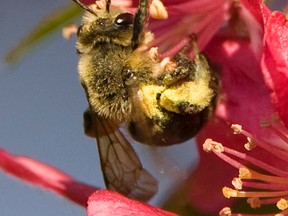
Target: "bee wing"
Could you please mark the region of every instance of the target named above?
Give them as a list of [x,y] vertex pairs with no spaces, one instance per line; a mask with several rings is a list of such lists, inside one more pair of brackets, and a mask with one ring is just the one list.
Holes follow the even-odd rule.
[[125,137],[119,130],[118,126],[111,121],[103,119],[96,118],[97,144],[100,157],[102,170],[107,188],[121,193],[131,198],[143,201],[147,201],[158,191],[158,184],[156,179],[143,168],[137,155],[127,139]]

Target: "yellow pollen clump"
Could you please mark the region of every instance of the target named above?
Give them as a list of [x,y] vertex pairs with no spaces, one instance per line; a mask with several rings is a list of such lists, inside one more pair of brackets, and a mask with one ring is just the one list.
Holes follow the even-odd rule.
[[251,138],[247,137],[247,141],[248,141],[244,146],[246,150],[250,151],[256,147],[255,141],[254,143],[253,140]]
[[233,197],[237,197],[237,191],[227,187],[224,187],[222,190],[223,195],[227,198]]
[[247,168],[243,167],[239,169],[239,178],[242,179],[251,179],[252,178],[252,174],[251,171]]
[[158,106],[157,96],[155,95],[160,94],[164,91],[165,87],[161,86],[153,85],[144,85],[142,86],[141,86],[138,92],[138,95],[142,103],[144,111],[149,118],[152,118],[156,116],[163,118],[163,113],[157,108]]
[[282,199],[279,200],[276,205],[280,210],[284,210],[288,208],[288,205],[287,200],[286,200],[282,198]]
[[64,39],[69,40],[73,35],[77,33],[78,27],[74,24],[68,24],[67,26],[63,27],[62,31],[62,35]]
[[234,189],[241,190],[242,188],[242,182],[240,178],[234,178],[232,181],[232,185],[236,188]]
[[242,130],[242,126],[238,124],[233,124],[232,123],[231,128],[234,132],[234,134],[240,134]]
[[160,101],[160,105],[170,112],[181,113],[181,109],[180,111],[179,106],[181,103],[186,103],[190,105],[192,105],[188,107],[190,108],[192,113],[200,112],[201,111],[207,107],[211,101],[214,95],[214,93],[211,89],[207,83],[207,80],[200,80],[196,81],[190,81],[175,85],[167,89],[162,93]]
[[214,141],[211,139],[206,139],[203,145],[203,150],[207,152],[212,152],[210,151],[215,150],[217,152],[224,152],[224,148],[222,144]]
[[158,47],[152,47],[149,51],[149,56],[152,61],[156,62],[158,59]]

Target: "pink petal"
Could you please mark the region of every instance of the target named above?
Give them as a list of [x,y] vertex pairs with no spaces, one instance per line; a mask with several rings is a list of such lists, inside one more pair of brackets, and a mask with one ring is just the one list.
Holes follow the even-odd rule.
[[264,54],[262,60],[262,67],[265,78],[267,83],[271,89],[272,102],[275,106],[281,118],[287,127],[288,125],[288,87],[287,89],[288,83],[288,22],[284,14],[278,11],[270,12],[269,9],[264,6],[263,5],[264,26],[265,31],[264,40]]
[[87,201],[89,196],[99,188],[77,181],[68,175],[61,171],[38,161],[32,159],[28,157],[20,156],[13,155],[7,152],[0,148],[0,168],[7,173],[24,181],[33,185],[36,185],[55,192],[64,197],[76,203],[85,207],[87,206]]
[[262,0],[241,0],[241,4],[250,12],[261,25],[263,25],[262,13],[261,8]]
[[250,46],[249,41],[242,39],[238,39],[219,37],[214,37],[213,41],[208,45],[205,51],[211,61],[220,67],[221,87],[220,96],[216,112],[216,115],[221,118],[230,123],[237,123],[243,125],[248,130],[256,134],[266,136],[267,135],[260,126],[261,119],[269,117],[275,111],[273,106],[271,103],[269,95],[269,91],[264,81],[260,66],[260,64]]
[[[260,5],[261,1],[259,0],[255,0],[251,2],[250,0],[243,0],[241,1],[242,5],[243,6],[238,9],[241,20],[245,25],[249,33],[249,36],[252,49],[256,55],[257,59],[261,59],[263,48],[262,40],[263,38],[263,22],[261,10]],[[241,31],[240,34],[241,36]]]
[[110,191],[106,190],[97,190],[94,194],[90,196],[88,202],[87,215],[90,216],[104,215],[125,216],[176,216],[176,214],[169,212],[163,210],[134,200],[129,199],[115,192]]

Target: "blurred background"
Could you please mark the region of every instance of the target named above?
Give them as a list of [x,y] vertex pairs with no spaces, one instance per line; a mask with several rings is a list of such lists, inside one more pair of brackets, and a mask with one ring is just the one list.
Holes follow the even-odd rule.
[[[86,98],[78,80],[77,67],[78,58],[75,49],[75,37],[68,41],[62,38],[61,29],[58,30],[35,48],[31,50],[17,64],[11,65],[4,63],[4,55],[30,32],[33,27],[44,17],[55,10],[72,3],[67,0],[58,0],[50,1],[14,0],[1,2],[0,13],[0,31],[1,35],[0,50],[0,147],[14,154],[25,155],[49,164],[62,170],[79,180],[100,187],[104,187],[95,140],[88,138],[83,134],[82,121],[82,114],[87,106]],[[73,216],[87,215],[84,209],[52,193],[23,183],[0,172],[0,215],[7,216],[21,215],[26,216],[66,215]],[[163,197],[167,196],[167,190],[187,177],[189,172],[197,164],[197,150],[191,140],[186,144],[164,148],[151,148],[141,145],[134,145],[137,152],[143,160],[144,167],[153,173],[160,181],[160,193],[150,202],[155,205],[161,204]],[[74,21],[80,23],[80,16]]]

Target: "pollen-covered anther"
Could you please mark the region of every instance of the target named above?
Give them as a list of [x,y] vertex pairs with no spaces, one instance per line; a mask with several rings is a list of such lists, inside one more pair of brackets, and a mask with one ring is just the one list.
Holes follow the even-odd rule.
[[164,74],[165,73],[170,73],[175,70],[175,69],[177,66],[175,62],[168,57],[166,57],[162,59],[160,63],[160,66]]
[[279,200],[276,205],[278,208],[278,209],[283,210],[287,209],[288,208],[288,204],[287,200],[282,198],[282,199]]
[[231,127],[232,131],[233,129],[234,134],[240,134],[242,131],[242,126],[238,124],[232,124]]
[[252,207],[250,208],[255,208],[253,209],[258,208],[262,205],[261,204],[260,199],[257,197],[252,197],[247,199],[247,203]]
[[95,7],[91,9],[98,10],[104,10],[106,7],[106,1],[104,0],[96,0],[94,6]]
[[235,189],[240,190],[242,189],[242,184],[243,186],[242,181],[240,178],[234,178],[232,181],[232,185],[233,185]]
[[158,47],[152,47],[149,51],[149,56],[152,61],[156,62],[158,59]]
[[167,19],[168,17],[168,13],[165,7],[161,1],[159,0],[152,0],[152,2],[149,9],[149,12],[152,18],[157,19]]
[[231,216],[232,214],[232,212],[230,208],[229,207],[225,207],[219,212],[219,216]]
[[224,148],[222,144],[214,141],[211,139],[206,139],[203,145],[203,150],[207,152],[215,151],[218,152],[224,152]]
[[242,179],[251,179],[252,178],[252,174],[251,171],[247,168],[245,167],[243,167],[239,169],[239,178]]
[[71,23],[71,24],[66,25],[68,26],[63,27],[62,31],[62,35],[64,39],[69,40],[73,35],[77,33],[78,28],[76,24]]
[[228,187],[223,187],[222,191],[223,195],[227,198],[233,197],[237,197],[237,191]]
[[256,147],[258,145],[254,142],[253,141],[250,137],[247,137],[247,141],[248,141],[244,146],[246,150],[250,151]]

